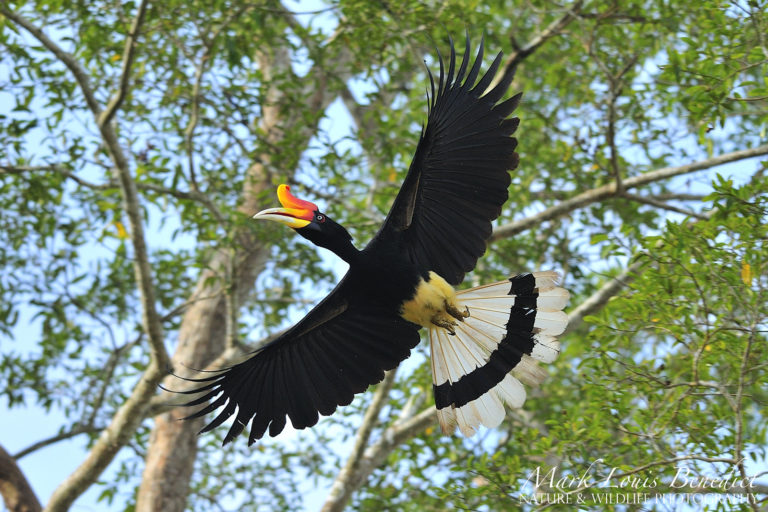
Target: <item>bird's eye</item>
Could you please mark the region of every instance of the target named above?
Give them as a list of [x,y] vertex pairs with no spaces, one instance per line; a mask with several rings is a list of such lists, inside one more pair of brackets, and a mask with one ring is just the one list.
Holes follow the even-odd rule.
[[325,222],[326,218],[323,214],[319,214],[318,212],[315,217],[315,221],[322,223]]

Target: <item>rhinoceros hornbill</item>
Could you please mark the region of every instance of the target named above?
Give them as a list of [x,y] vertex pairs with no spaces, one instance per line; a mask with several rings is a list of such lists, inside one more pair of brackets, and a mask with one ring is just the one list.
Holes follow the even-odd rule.
[[436,413],[443,431],[451,434],[457,426],[468,437],[481,425],[497,427],[505,416],[504,406],[521,407],[527,395],[521,381],[536,384],[544,373],[536,361],[551,362],[560,351],[556,336],[564,331],[568,317],[563,311],[569,292],[557,286],[558,275],[551,271],[520,274],[500,282],[460,291],[454,290],[484,252],[493,225],[508,197],[509,171],[518,166],[517,141],[513,136],[520,119],[510,116],[520,102],[520,93],[502,102],[512,77],[506,76],[486,92],[500,65],[501,52],[478,82],[484,43],[471,67],[469,39],[458,71],[453,43],[446,74],[442,57],[437,84],[431,73],[427,123],[422,132],[409,171],[380,230],[364,249],[356,249],[347,230],[323,213],[313,203],[293,197],[287,185],[279,185],[277,195],[282,207],[261,211],[252,218],[280,222],[318,246],[329,249],[349,264],[349,270],[332,292],[293,327],[251,355],[250,359],[205,378],[193,379],[201,385],[188,393],[205,393],[184,405],[191,406],[209,403],[188,418],[199,417],[223,407],[202,432],[210,431],[236,415],[223,443],[233,440],[251,421],[249,444],[266,434],[277,435],[285,428],[286,416],[297,430],[315,425],[319,414],[329,415],[371,385],[383,380],[385,371],[396,367],[420,341],[419,328],[428,329]]

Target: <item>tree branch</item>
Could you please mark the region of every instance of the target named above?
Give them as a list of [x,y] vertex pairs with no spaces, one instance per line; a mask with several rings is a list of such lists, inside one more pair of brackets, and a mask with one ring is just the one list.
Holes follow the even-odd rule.
[[142,0],[140,4],[126,40],[122,60],[122,65],[120,83],[118,89],[109,101],[105,110],[97,117],[97,123],[101,126],[110,122],[122,103],[128,91],[131,68],[135,57],[136,40],[138,36],[145,16],[147,4],[147,0]]
[[[550,207],[539,213],[498,227],[494,231],[490,239],[492,241],[513,236],[544,222],[548,221],[569,213],[575,210],[616,196],[617,192],[617,185],[615,181],[603,186],[584,192]],[[623,181],[624,190],[629,190],[674,177],[714,167],[728,163],[768,154],[768,143],[751,149],[735,151],[704,160],[681,166],[667,167],[647,172],[641,175],[628,178]]]
[[384,380],[380,383],[366,412],[361,425],[358,430],[354,445],[345,465],[338,474],[332,486],[322,512],[341,512],[345,507],[354,489],[349,484],[358,471],[359,467],[372,432],[378,422],[378,418],[381,410],[385,404],[394,383],[396,370],[391,370],[386,373]]
[[36,451],[61,441],[69,439],[85,433],[92,433],[99,432],[102,428],[89,425],[76,425],[69,430],[42,440],[36,442],[13,455],[14,459],[18,460]]
[[0,495],[2,495],[6,508],[11,512],[37,512],[42,510],[40,503],[25,476],[12,456],[0,445]]
[[2,14],[15,23],[26,30],[58,58],[73,74],[84,96],[88,106],[95,116],[99,115],[101,111],[101,107],[96,99],[87,74],[73,56],[61,49],[58,45],[48,38],[44,32],[19,14],[10,10],[6,3],[0,4],[0,14]]
[[378,441],[367,448],[357,463],[357,468],[355,472],[348,475],[344,484],[345,492],[341,493],[332,491],[322,508],[322,512],[338,511],[343,510],[352,494],[362,487],[374,470],[382,464],[390,454],[401,445],[422,432],[429,426],[435,424],[436,418],[434,406],[430,406],[405,422],[397,422],[383,431]]
[[496,76],[487,89],[491,90],[502,80],[510,75],[514,75],[520,63],[532,54],[548,40],[560,34],[565,28],[569,24],[577,17],[582,7],[583,0],[576,0],[573,4],[563,16],[553,22],[529,41],[525,46],[521,47],[514,42],[515,52],[508,57],[503,67],[503,72]]
[[[117,181],[111,180],[106,183],[93,183],[81,178],[61,164],[52,164],[48,165],[28,166],[18,166],[0,165],[0,174],[22,174],[28,172],[53,171],[61,174],[67,178],[84,187],[98,191],[112,190],[121,186]],[[212,200],[202,192],[194,190],[188,191],[174,189],[151,183],[140,183],[135,183],[137,190],[148,191],[172,196],[180,199],[198,202],[205,206],[217,220],[221,226],[227,226],[227,219]]]
[[57,164],[49,164],[51,165],[20,166],[0,165],[0,175],[5,174],[22,174],[30,172],[53,171],[61,174],[82,186],[95,190],[107,190],[115,187],[115,185],[105,184],[98,184],[90,182],[81,178],[67,169],[63,165]]
[[597,54],[593,44],[594,37],[589,40],[588,50],[590,55],[607,77],[609,84],[608,117],[606,139],[609,149],[609,159],[611,170],[617,186],[617,193],[621,194],[624,190],[618,158],[618,150],[616,142],[617,102],[621,95],[625,84],[624,77],[636,64],[639,56],[636,54],[627,61],[621,70],[614,74]]
[[653,207],[670,211],[698,219],[703,220],[708,218],[704,215],[699,213],[674,206],[653,197],[645,197],[627,193],[625,193],[621,196],[636,202],[649,205]]
[[646,260],[637,260],[629,266],[619,275],[607,281],[602,287],[581,303],[569,313],[568,325],[564,334],[576,330],[583,322],[584,317],[595,313],[604,307],[611,298],[615,296],[628,284],[634,279],[634,275],[643,265]]
[[[145,371],[128,399],[116,412],[109,426],[104,429],[83,463],[55,490],[46,509],[53,511],[65,511],[94,482],[122,447],[128,442],[143,418],[150,399],[156,393],[156,387],[167,371],[170,361],[164,345],[161,321],[157,311],[152,277],[136,185],[131,174],[127,158],[111,125],[102,118],[101,109],[85,72],[76,60],[45,35],[43,31],[4,5],[0,5],[0,12],[30,33],[50,51],[73,73],[97,124],[104,144],[114,165],[123,197],[124,209],[130,225],[130,237],[134,252],[134,271],[142,307],[142,326],[148,337],[151,359]],[[140,7],[133,25],[138,28],[144,15],[144,7]],[[124,62],[124,80],[128,76],[133,50],[128,48],[130,62]],[[115,105],[119,106],[123,92],[118,91]],[[134,34],[130,34],[127,46],[132,46]]]

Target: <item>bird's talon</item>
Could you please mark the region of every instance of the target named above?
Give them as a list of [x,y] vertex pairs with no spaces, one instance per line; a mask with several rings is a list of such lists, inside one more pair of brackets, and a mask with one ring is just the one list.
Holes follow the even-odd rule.
[[466,305],[464,311],[460,311],[455,305],[451,304],[446,301],[444,307],[445,307],[445,311],[453,317],[462,322],[470,316],[469,308]]
[[456,322],[442,318],[438,315],[436,315],[431,319],[431,323],[436,326],[446,329],[453,337],[456,333],[454,328],[457,324]]

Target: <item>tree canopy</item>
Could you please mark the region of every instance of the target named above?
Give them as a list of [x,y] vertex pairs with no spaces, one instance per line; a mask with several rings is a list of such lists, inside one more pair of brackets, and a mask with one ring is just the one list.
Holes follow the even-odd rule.
[[[768,4],[765,0],[684,2],[642,0],[379,2],[336,0],[327,2],[97,1],[29,0],[0,3],[0,402],[2,423],[15,423],[19,412],[34,407],[63,420],[33,446],[20,446],[12,436],[0,439],[0,491],[9,510],[67,510],[87,489],[97,486],[105,509],[122,510],[414,510],[603,507],[687,507],[759,510],[768,499],[766,391],[768,304],[768,133]],[[360,247],[378,230],[405,174],[427,112],[428,68],[435,72],[438,51],[447,54],[450,35],[461,44],[466,33],[476,46],[484,36],[487,66],[496,51],[504,51],[502,74],[515,74],[509,94],[523,91],[518,136],[521,161],[485,256],[464,285],[492,282],[526,270],[558,269],[571,293],[570,323],[559,359],[547,368],[551,377],[497,428],[468,439],[440,435],[435,416],[425,344],[385,380],[310,430],[290,432],[247,448],[243,438],[221,449],[222,430],[197,438],[203,420],[179,422],[187,412],[167,405],[179,399],[159,388],[186,389],[168,370],[184,377],[233,364],[289,325],[333,287],[343,269],[336,261],[286,231],[249,221],[252,213],[275,204],[276,185],[287,182],[346,226]],[[25,456],[72,437],[83,441],[82,463],[50,496],[35,496],[37,475],[23,472]],[[630,501],[638,492],[651,494],[645,505]]]

